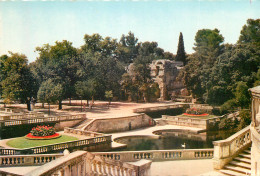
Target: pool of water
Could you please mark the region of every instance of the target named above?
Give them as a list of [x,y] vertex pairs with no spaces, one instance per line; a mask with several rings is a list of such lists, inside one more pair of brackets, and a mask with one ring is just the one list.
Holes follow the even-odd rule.
[[133,136],[121,137],[114,140],[119,143],[127,144],[127,147],[121,150],[125,151],[152,150],[158,150],[179,149],[183,149],[182,146],[185,142],[186,149],[211,148],[213,148],[213,141],[225,139],[235,133],[234,131],[220,131],[204,133],[196,134],[197,133],[187,132],[171,131],[167,130],[169,131],[157,132],[158,136]]

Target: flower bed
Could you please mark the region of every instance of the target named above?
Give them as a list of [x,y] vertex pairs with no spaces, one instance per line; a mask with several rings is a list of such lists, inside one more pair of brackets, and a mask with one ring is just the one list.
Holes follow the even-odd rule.
[[32,128],[31,132],[25,136],[28,139],[52,139],[60,137],[60,134],[59,134],[55,132],[53,127],[47,126],[39,126]]
[[42,140],[49,139],[54,139],[62,136],[58,133],[52,134],[54,135],[46,136],[34,136],[30,133],[25,136],[27,139],[37,139],[35,140],[40,139],[44,139]]
[[189,109],[187,109],[185,114],[184,112],[183,115],[190,116],[206,116],[210,115],[206,113],[205,110],[193,108]]
[[184,114],[182,115],[191,116],[207,116],[210,115],[206,113],[197,115],[195,114],[182,113]]

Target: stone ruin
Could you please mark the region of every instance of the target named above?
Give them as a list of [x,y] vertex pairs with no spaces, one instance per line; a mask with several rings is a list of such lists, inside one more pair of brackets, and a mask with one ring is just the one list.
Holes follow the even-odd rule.
[[187,96],[188,92],[184,85],[182,81],[178,80],[177,79],[178,75],[180,71],[183,67],[183,62],[179,61],[161,60],[155,60],[150,64],[151,72],[151,76],[153,80],[157,83],[158,83],[160,91],[160,96],[159,101],[163,101],[165,100],[172,99],[173,96],[179,96],[179,95],[183,96]]
[[[178,80],[177,79],[178,75],[180,71],[183,67],[183,62],[179,61],[161,60],[155,60],[150,64],[151,72],[151,78],[157,83],[158,83],[160,91],[160,96],[159,101],[163,101],[171,99],[174,100],[175,98],[173,97],[184,97],[189,95],[189,94],[182,81]],[[133,75],[134,71],[133,72],[134,66],[132,62],[126,69],[129,75]]]

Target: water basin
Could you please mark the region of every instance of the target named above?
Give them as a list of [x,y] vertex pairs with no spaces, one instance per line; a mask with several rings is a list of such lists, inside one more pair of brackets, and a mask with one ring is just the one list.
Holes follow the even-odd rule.
[[155,136],[130,136],[120,137],[113,140],[118,143],[127,144],[127,147],[121,150],[125,151],[129,151],[152,150],[160,150],[179,149],[183,149],[183,145],[185,142],[185,149],[190,149],[213,148],[213,141],[225,139],[235,133],[235,131],[219,131],[199,133],[199,134],[191,131],[179,130],[160,130],[153,133],[157,135]]

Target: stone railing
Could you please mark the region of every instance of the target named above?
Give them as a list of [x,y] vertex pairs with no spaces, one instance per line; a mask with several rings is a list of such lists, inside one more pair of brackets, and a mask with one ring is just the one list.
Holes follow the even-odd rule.
[[85,151],[77,151],[70,154],[64,156],[42,166],[37,169],[30,172],[25,176],[46,176],[53,175],[57,176],[70,175],[97,175],[102,176],[113,175],[117,176],[121,175],[128,176],[148,176],[151,163],[151,161],[142,160],[136,163],[129,163],[111,160],[106,158],[102,158]]
[[251,144],[251,135],[250,128],[249,126],[247,127],[224,140],[216,141],[213,142],[214,146],[214,168],[217,169],[221,169],[242,151],[249,147]]
[[[0,117],[0,121],[1,127],[8,126],[18,125],[25,124],[43,123],[46,122],[59,122],[64,121],[81,120],[86,119],[86,118],[85,114],[79,114],[75,115],[70,115],[56,116],[46,117],[42,117],[34,116],[36,117],[31,116],[29,117],[21,115],[12,116],[8,116],[8,120],[2,120]],[[6,116],[2,116],[3,118]]]
[[79,129],[81,129],[85,131],[96,131],[104,133],[111,133],[118,132],[127,131],[131,130],[155,125],[155,123],[153,119],[147,115],[143,113],[139,114],[127,116],[110,118],[98,118],[88,122],[87,124]]
[[[69,149],[73,148],[82,147],[86,148],[88,151],[91,150],[95,150],[95,147],[97,147],[100,145],[106,144],[110,146],[111,144],[111,135],[104,135],[102,136],[94,137],[90,138],[72,141],[54,144],[42,146],[28,148],[22,149],[12,149],[4,148],[0,149],[0,155],[11,155],[30,154],[36,154],[52,152],[56,151],[60,151],[65,149]],[[105,147],[107,146],[102,146]]]
[[132,111],[135,113],[141,113],[145,112],[158,111],[164,110],[168,109],[181,108],[190,104],[173,104],[171,105],[167,105],[159,106],[151,107],[141,108],[137,108]]
[[209,159],[213,158],[213,153],[214,149],[188,149],[182,150],[176,149],[178,150],[157,150],[137,151],[132,151],[112,152],[97,152],[93,154],[101,156],[104,158],[107,158],[115,160],[124,161],[136,161],[141,159],[145,159],[154,161],[171,160],[178,160],[199,159]]
[[55,159],[63,156],[63,154],[41,154],[39,155],[16,155],[0,156],[0,167],[18,166],[27,166],[42,165],[52,161],[52,160],[56,160]]
[[71,128],[65,127],[64,129],[64,133],[68,133],[82,135],[91,137],[95,137],[104,136],[104,134],[102,133],[94,132],[90,131],[86,131],[78,129]]

